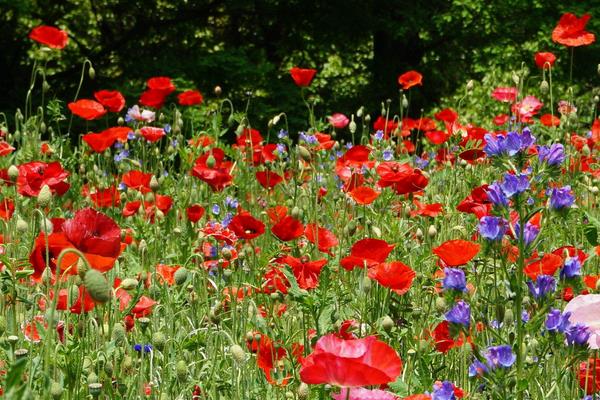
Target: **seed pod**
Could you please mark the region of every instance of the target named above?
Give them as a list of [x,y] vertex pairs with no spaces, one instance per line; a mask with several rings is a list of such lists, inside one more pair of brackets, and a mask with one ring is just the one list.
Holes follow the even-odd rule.
[[29,227],[28,228],[28,223],[19,216],[16,223],[16,228],[19,233],[23,234],[27,232]]
[[505,310],[505,313],[504,317],[503,322],[505,325],[512,325],[514,322],[514,314],[511,308]]
[[99,303],[104,303],[110,300],[111,294],[111,289],[106,279],[103,274],[98,271],[94,269],[90,269],[85,273],[84,280],[84,284],[90,296],[95,301]]
[[126,332],[125,328],[122,323],[118,323],[114,325],[112,333],[112,339],[115,343],[116,344],[120,345],[121,344],[125,341],[126,337]]

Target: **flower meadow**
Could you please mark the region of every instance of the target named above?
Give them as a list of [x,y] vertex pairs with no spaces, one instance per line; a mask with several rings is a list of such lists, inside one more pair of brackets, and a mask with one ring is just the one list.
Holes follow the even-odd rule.
[[[111,87],[77,91],[72,101],[52,98],[52,64],[73,41],[66,30],[44,25],[31,29],[32,75],[24,106],[11,117],[0,115],[0,242],[0,383],[4,399],[320,399],[351,400],[556,399],[593,399],[600,390],[600,214],[598,210],[600,135],[597,94],[576,94],[567,82],[552,82],[553,68],[571,68],[578,47],[592,45],[597,38],[585,28],[590,17],[566,13],[550,33],[555,47],[538,51],[506,80],[490,87],[469,80],[460,99],[427,115],[411,108],[410,95],[428,82],[416,69],[398,75],[399,97],[382,102],[381,110],[370,113],[363,109],[316,116],[311,84],[319,69],[295,67],[288,72],[305,104],[305,129],[291,133],[285,109],[263,127],[253,126],[247,112],[252,99],[229,99],[218,85],[209,96],[192,87],[177,87],[175,77],[151,76],[133,100]],[[95,80],[93,62],[84,60],[80,82]],[[476,124],[466,115],[500,111]]]

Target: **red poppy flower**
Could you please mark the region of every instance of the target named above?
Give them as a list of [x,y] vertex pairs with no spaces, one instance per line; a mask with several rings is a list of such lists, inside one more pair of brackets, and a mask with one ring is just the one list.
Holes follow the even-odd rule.
[[556,126],[560,126],[560,118],[551,114],[545,114],[540,117],[540,122],[545,126],[549,127]]
[[193,223],[197,222],[201,219],[205,212],[205,209],[201,206],[197,204],[196,204],[189,206],[186,210],[187,216],[189,221]]
[[173,265],[171,266],[159,263],[156,267],[156,271],[157,273],[164,281],[170,285],[172,285],[175,283],[174,276],[177,270],[181,268],[181,266],[177,265]]
[[416,394],[412,395],[402,398],[402,400],[430,400],[432,399],[430,395],[424,394]]
[[46,185],[50,188],[53,194],[62,195],[68,190],[70,186],[65,180],[69,176],[69,172],[65,171],[59,162],[46,163],[38,161],[34,161],[28,163],[22,164],[18,167],[19,171],[19,175],[17,179],[17,183],[18,193],[27,197],[34,197],[38,195],[42,187]]
[[402,361],[394,349],[374,336],[370,336],[360,339],[343,340],[331,334],[319,338],[312,353],[306,357],[299,372],[302,381],[309,384],[329,384],[344,387],[349,387],[373,385],[380,385],[395,381],[402,371]]
[[493,122],[496,126],[501,126],[505,124],[509,121],[510,117],[506,114],[501,114],[494,117]]
[[164,136],[166,135],[164,129],[156,127],[149,127],[147,126],[140,129],[140,131],[141,135],[149,142],[155,142],[159,140]]
[[255,174],[256,179],[263,188],[267,189],[271,189],[284,180],[284,178],[277,174],[271,171],[265,170],[267,171],[257,171]]
[[310,261],[306,257],[296,258],[288,255],[274,260],[279,263],[285,264],[291,267],[300,288],[308,290],[316,288],[318,285],[320,272],[327,262],[327,260],[325,259]]
[[473,189],[470,194],[457,206],[457,210],[462,212],[474,214],[479,220],[490,213],[492,207],[491,203],[488,198],[487,193],[488,185],[483,185]]
[[[214,148],[200,156],[195,162],[191,172],[192,175],[207,183],[214,191],[219,191],[230,185],[231,185],[233,177],[229,174],[233,163],[224,160],[225,154],[223,150],[219,148]],[[213,165],[210,166],[206,163],[211,156],[214,161]]]
[[117,188],[114,185],[104,189],[99,189],[94,193],[90,194],[90,198],[95,205],[99,208],[105,208],[119,206],[120,204],[120,194]]
[[275,265],[269,268],[265,273],[263,277],[263,282],[261,286],[262,292],[268,294],[279,292],[283,294],[287,294],[290,283],[285,274],[281,270],[281,266]]
[[503,102],[511,103],[515,102],[518,94],[518,89],[514,87],[496,87],[491,94],[492,97],[498,101]]
[[118,113],[124,108],[125,104],[125,99],[123,95],[119,91],[115,90],[112,91],[108,90],[101,90],[94,93],[94,96],[98,102],[99,102],[111,112]]
[[446,353],[453,348],[462,346],[464,343],[464,334],[461,333],[457,338],[453,338],[450,334],[449,323],[448,321],[443,321],[436,326],[431,334],[436,350],[442,353]]
[[559,256],[551,253],[547,253],[541,258],[527,264],[524,268],[524,273],[531,279],[535,281],[539,275],[554,275],[557,270],[561,267],[563,263],[563,259]]
[[77,211],[72,219],[66,220],[63,224],[62,228],[66,238],[79,250],[84,253],[88,253],[94,256],[98,256],[115,259],[121,253],[121,231],[118,225],[109,217],[91,208],[87,208],[82,210]]
[[553,53],[549,52],[536,52],[534,57],[535,61],[537,67],[541,69],[548,68],[553,66],[556,60],[556,56]]
[[279,239],[285,242],[293,240],[301,236],[304,232],[305,227],[302,222],[291,216],[286,215],[275,223],[271,228],[271,232]]
[[461,159],[466,161],[471,164],[472,164],[478,160],[485,158],[486,154],[482,149],[475,148],[473,149],[469,149],[462,152],[458,155]]
[[163,91],[158,90],[148,89],[142,93],[139,99],[139,103],[144,106],[159,109],[163,106],[167,96]]
[[464,265],[470,261],[479,253],[480,245],[469,241],[461,240],[449,240],[432,250],[446,265],[451,267]]
[[11,154],[15,149],[14,147],[13,147],[5,141],[1,140],[3,141],[0,141],[0,156],[6,156]]
[[395,246],[387,243],[386,241],[378,239],[366,238],[355,242],[350,250],[350,255],[344,258],[340,261],[340,265],[345,269],[350,271],[355,268],[368,268],[384,262]]
[[389,288],[399,295],[403,295],[409,290],[416,275],[415,271],[401,262],[396,261],[378,264],[368,269],[368,278],[375,280],[382,286]]
[[429,217],[434,218],[443,212],[443,207],[441,203],[424,204],[415,199],[414,198],[413,203],[417,208],[416,210],[411,210],[410,215],[411,217],[415,217],[416,215],[425,216]]
[[435,145],[439,145],[444,143],[451,137],[446,132],[440,131],[434,130],[436,131],[429,131],[425,133],[425,137],[433,144]]
[[189,90],[178,94],[178,103],[183,106],[189,106],[198,105],[203,102],[203,96],[199,91],[195,90]]
[[296,67],[292,67],[290,71],[291,76],[297,86],[302,87],[309,87],[317,71],[316,69],[304,69]]
[[150,90],[154,90],[160,92],[165,96],[167,96],[171,93],[176,89],[174,85],[169,77],[160,76],[158,77],[154,77],[147,80],[147,86]]
[[98,102],[94,100],[86,99],[81,99],[74,102],[68,103],[68,107],[73,114],[87,120],[94,120],[99,118],[106,114],[106,110],[103,105]]
[[[156,301],[144,295],[139,298],[140,299],[136,303],[131,310],[131,314],[136,318],[145,317],[151,313],[153,308],[157,303]],[[130,305],[131,301],[133,300],[133,296],[131,295],[125,290],[121,288],[119,288],[115,291],[115,295],[119,302],[119,310],[122,311],[126,310]],[[118,286],[117,280],[115,285]]]
[[403,90],[407,90],[417,85],[422,85],[422,80],[423,76],[417,71],[412,70],[401,74],[398,78],[398,82],[402,87]]
[[372,203],[378,197],[380,193],[367,186],[361,186],[354,189],[348,193],[358,204],[364,205],[368,205]]
[[[72,304],[69,308],[69,289],[60,289],[57,301],[56,309],[64,311],[68,310],[72,313],[77,314],[86,313],[92,310],[95,306],[95,302],[87,292],[84,285],[80,285],[78,291],[78,295],[76,299],[72,300]],[[54,300],[54,291],[50,291],[50,300]],[[45,301],[39,306],[42,310],[46,309]]]
[[595,34],[585,31],[585,26],[591,17],[591,15],[586,14],[580,18],[571,13],[564,13],[552,33],[552,40],[557,43],[561,44],[568,47],[577,47],[591,44],[595,42]]
[[122,183],[129,188],[139,190],[143,192],[147,192],[150,191],[149,185],[152,177],[152,173],[144,173],[138,170],[129,171],[122,176]]
[[248,213],[243,213],[237,215],[233,217],[228,227],[235,233],[238,238],[245,239],[253,239],[263,234],[265,230],[265,225],[259,220],[255,218]]
[[127,141],[128,133],[131,132],[131,128],[127,127],[111,127],[99,133],[89,133],[82,136],[83,141],[91,147],[94,152],[101,153],[112,146],[117,140],[123,143]]
[[[272,384],[278,383],[271,375],[276,363],[287,356],[287,352],[283,346],[279,343],[275,343],[265,334],[256,333],[254,336],[258,336],[259,340],[253,339],[247,343],[248,349],[257,354],[257,365],[263,372],[268,382]],[[284,377],[282,383],[289,381],[289,377]]]
[[15,207],[13,201],[7,198],[3,198],[5,199],[0,200],[0,218],[4,220],[9,220],[12,216],[14,212]]
[[574,246],[562,246],[551,253],[562,257],[564,261],[568,257],[577,257],[582,265],[586,261],[588,256],[583,250],[575,248]]
[[142,203],[140,200],[135,201],[127,202],[124,206],[122,212],[123,217],[128,217],[132,216],[137,213]]
[[304,233],[308,241],[316,245],[320,251],[324,252],[329,253],[331,248],[337,246],[339,242],[336,236],[332,232],[325,228],[321,227],[316,224],[311,223],[306,225],[305,231]]
[[440,121],[446,122],[451,124],[455,122],[458,118],[458,113],[452,109],[450,108],[446,108],[435,114],[435,118]]
[[586,390],[586,394],[590,395],[600,391],[600,358],[589,358],[588,360],[580,363],[579,368],[578,375],[579,381],[579,385],[581,389]]
[[68,42],[68,36],[66,32],[55,27],[41,25],[32,29],[29,35],[29,38],[51,48],[62,50],[67,44]]

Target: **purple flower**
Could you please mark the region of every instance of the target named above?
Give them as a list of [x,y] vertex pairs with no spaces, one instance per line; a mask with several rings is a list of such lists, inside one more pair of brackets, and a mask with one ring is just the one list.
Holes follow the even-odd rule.
[[115,153],[114,160],[116,162],[120,162],[125,159],[129,156],[129,151],[127,150],[122,150],[122,151],[116,154]]
[[416,156],[414,162],[415,164],[418,168],[423,170],[424,169],[429,165],[429,160]]
[[468,327],[470,324],[470,308],[469,304],[461,300],[456,303],[452,309],[445,314],[446,320],[452,323]]
[[489,371],[486,365],[477,359],[476,358],[470,366],[469,365],[468,371],[469,377],[482,376],[488,372]]
[[556,290],[556,281],[553,276],[545,275],[538,275],[538,276],[535,282],[529,280],[527,283],[530,292],[534,297],[536,299],[544,298],[547,294],[552,293]]
[[507,207],[509,204],[508,198],[504,194],[500,186],[497,182],[495,182],[488,186],[487,193],[488,200],[493,204],[498,207]]
[[279,135],[277,135],[279,139],[283,139],[288,137],[288,132],[286,130],[282,129],[281,129],[278,134]]
[[[537,237],[539,233],[539,228],[535,225],[528,222],[527,224],[526,222],[524,233],[523,232],[524,237],[524,241],[525,245],[530,245]],[[520,224],[516,222],[515,227],[515,234],[517,238],[520,236]]]
[[480,219],[480,222],[478,228],[480,235],[486,239],[493,241],[501,240],[507,230],[508,224],[504,218],[492,216],[485,216]]
[[570,325],[569,318],[572,313],[568,312],[563,315],[560,310],[552,308],[547,316],[545,323],[546,330],[550,332],[557,332],[564,333],[568,329]]
[[484,355],[485,357],[487,366],[492,370],[499,367],[508,368],[512,366],[516,360],[516,355],[512,351],[511,345],[501,345],[499,346],[493,346],[488,348]]
[[563,279],[573,278],[581,275],[581,263],[578,257],[569,257],[565,262],[563,267],[560,272],[560,278]]
[[529,187],[529,180],[527,175],[522,174],[518,175],[509,174],[505,174],[503,183],[500,186],[503,192],[506,197],[510,198],[516,194],[524,193]]
[[394,158],[393,155],[393,151],[390,149],[385,149],[382,154],[382,157],[384,161],[390,161]]
[[219,214],[221,210],[220,211],[220,206],[218,204],[214,204],[211,209],[211,211],[214,215],[218,215]]
[[557,166],[563,163],[564,159],[565,161],[564,147],[561,143],[557,143],[550,146],[538,146],[538,157],[540,162],[546,162],[550,166]]
[[382,130],[378,130],[374,135],[374,139],[377,141],[378,141],[382,140],[384,136],[384,132]]
[[483,149],[487,156],[491,157],[494,156],[499,156],[503,154],[504,150],[504,146],[505,136],[501,135],[494,136],[488,133],[484,135],[485,145]]
[[484,152],[489,156],[498,156],[507,155],[512,157],[518,153],[527,149],[535,142],[535,138],[533,137],[529,128],[524,128],[521,134],[513,131],[505,135],[500,135],[494,136],[490,134],[486,134],[484,137],[486,145],[484,147]]
[[568,345],[586,345],[591,334],[589,329],[586,325],[579,323],[575,323],[577,324],[573,325],[566,329],[565,334],[566,339]]
[[454,385],[448,381],[442,382],[436,382],[433,387],[432,400],[455,400],[456,398],[454,392]]
[[465,274],[463,270],[459,268],[451,268],[447,267],[443,269],[445,275],[442,283],[444,290],[454,290],[463,292],[467,291]]
[[553,188],[550,192],[550,207],[556,210],[560,210],[571,207],[574,203],[575,199],[571,192],[571,186],[565,186],[561,188]]

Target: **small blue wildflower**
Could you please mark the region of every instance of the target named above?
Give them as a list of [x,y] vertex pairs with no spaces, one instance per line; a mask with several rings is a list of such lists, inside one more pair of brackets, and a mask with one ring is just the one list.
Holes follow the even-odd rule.
[[553,308],[549,312],[545,321],[545,327],[547,331],[551,332],[555,332],[564,333],[568,329],[570,325],[569,318],[572,313],[568,312],[563,315],[560,310]]
[[445,267],[444,270],[444,278],[442,283],[444,290],[453,290],[465,292],[467,291],[465,274],[463,270],[459,268],[453,268]]
[[475,359],[471,364],[468,369],[468,371],[469,377],[473,377],[477,376],[481,377],[489,371],[486,365],[477,359]]
[[508,222],[504,218],[492,216],[485,216],[480,219],[480,222],[478,228],[479,232],[482,237],[491,241],[497,241],[501,240],[505,233],[508,227]]
[[582,345],[587,344],[588,340],[591,335],[589,328],[585,325],[581,323],[577,323],[566,329],[565,334],[566,339],[568,345]]
[[436,382],[433,386],[432,400],[455,400],[456,398],[454,391],[454,385],[448,381],[442,382]]
[[513,352],[510,345],[501,345],[499,346],[493,346],[488,348],[484,355],[485,357],[487,366],[492,370],[499,367],[504,368],[508,368],[512,366],[516,360],[516,356]]
[[575,200],[574,196],[571,193],[571,187],[567,185],[561,188],[555,188],[551,189],[550,194],[550,207],[555,210],[561,210],[566,208],[570,208],[574,204]]
[[378,130],[374,135],[374,139],[377,141],[381,141],[382,140],[384,136],[384,132],[382,130]]
[[549,294],[554,292],[556,289],[556,281],[553,276],[545,275],[538,275],[538,276],[535,282],[529,280],[527,283],[530,292],[536,300],[544,297]]
[[470,308],[469,304],[461,300],[456,303],[452,309],[445,314],[446,320],[452,323],[468,327],[470,324]]
[[581,269],[582,265],[578,257],[569,257],[564,263],[564,265],[560,272],[560,279],[566,279],[573,278],[581,275]]
[[218,204],[214,204],[211,209],[211,211],[214,215],[218,215],[220,212],[220,206]]

